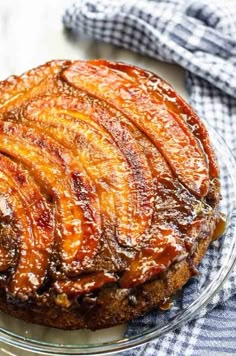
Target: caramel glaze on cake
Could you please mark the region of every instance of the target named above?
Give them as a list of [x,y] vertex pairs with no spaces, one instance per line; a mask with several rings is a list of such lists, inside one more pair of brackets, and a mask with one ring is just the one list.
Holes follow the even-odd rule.
[[3,311],[28,321],[65,329],[87,328],[97,329],[123,323],[160,305],[186,283],[195,271],[214,235],[214,231],[220,217],[218,209],[220,197],[219,171],[206,129],[195,113],[176,93],[171,86],[154,74],[133,66],[101,60],[87,61],[53,61],[30,71],[19,77],[14,76],[0,83],[0,307]]

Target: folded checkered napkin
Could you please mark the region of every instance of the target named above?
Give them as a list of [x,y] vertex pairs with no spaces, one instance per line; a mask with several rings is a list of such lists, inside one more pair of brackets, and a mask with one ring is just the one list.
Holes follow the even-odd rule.
[[[214,2],[205,1],[165,0],[121,0],[117,1],[105,0],[91,1],[79,0],[66,11],[63,18],[65,27],[74,31],[88,35],[95,39],[110,43],[156,58],[172,63],[177,63],[186,69],[186,86],[190,97],[189,101],[201,117],[213,126],[224,138],[236,159],[236,2],[232,1],[229,7],[221,7]],[[201,312],[196,319],[182,327],[161,337],[156,341],[130,351],[125,352],[124,355],[210,355],[236,354],[236,271],[234,271],[221,290]],[[181,302],[183,306],[187,305],[197,297],[197,291],[205,284],[204,277],[206,273],[210,280],[223,262],[227,251],[227,243],[222,239],[211,246],[201,264],[199,277],[190,281],[181,298]],[[137,319],[129,324],[127,335],[136,335],[145,325],[154,326],[157,318],[166,318],[168,314],[153,312],[142,318]],[[229,202],[236,198],[232,196],[232,187],[223,174],[222,184],[225,195],[231,198],[227,202],[223,202],[223,207],[235,220],[235,211]]]

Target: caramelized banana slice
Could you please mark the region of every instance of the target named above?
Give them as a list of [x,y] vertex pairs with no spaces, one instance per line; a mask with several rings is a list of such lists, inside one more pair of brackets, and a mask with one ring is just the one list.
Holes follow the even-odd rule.
[[[0,187],[1,195],[5,197],[13,212],[15,221],[17,222],[17,228],[21,242],[21,251],[27,251],[29,242],[34,241],[33,234],[31,228],[31,222],[28,209],[24,205],[24,204],[18,194],[18,190],[12,183],[9,177],[5,176],[3,172],[0,172]],[[28,291],[34,289],[34,281],[30,280],[30,275],[25,275],[25,282],[27,282],[27,286],[23,286],[23,289],[26,289]],[[15,288],[10,281],[10,285],[8,285],[7,290],[14,294],[21,293],[20,288]],[[35,282],[37,285],[39,281],[36,274]],[[21,288],[21,285],[17,286]],[[28,261],[25,262],[28,263]]]
[[[28,216],[27,220],[28,226],[24,225],[22,228],[26,229],[22,234],[19,248],[20,254],[16,270],[9,285],[8,290],[13,294],[22,297],[36,291],[42,283],[47,271],[53,242],[54,242],[54,233],[53,218],[51,210],[38,188],[27,172],[22,169],[8,158],[0,154],[1,174],[5,176],[5,180],[10,185],[12,190],[17,192],[16,197],[18,206],[22,205],[23,215]],[[21,223],[21,216],[17,214],[18,223]]]
[[209,188],[209,175],[206,160],[203,152],[196,141],[192,137],[190,138],[171,114],[166,110],[164,105],[157,105],[152,96],[141,87],[137,87],[134,79],[127,76],[125,78],[114,70],[109,68],[98,61],[90,62],[77,61],[66,69],[62,74],[63,78],[76,87],[85,90],[91,94],[105,100],[109,103],[113,105],[122,112],[143,131],[150,137],[167,161],[181,182],[192,192],[197,196],[205,196]]
[[[18,106],[26,100],[32,97],[36,94],[42,94],[42,91],[47,91],[49,88],[39,85],[44,81],[51,77],[53,77],[72,62],[59,60],[57,61],[52,61],[45,64],[29,71],[21,76],[13,76],[9,77],[6,81],[0,81],[0,110],[4,109],[5,111],[10,105]],[[52,82],[49,83],[52,85]]]
[[178,234],[173,235],[173,230],[168,227],[164,226],[159,226],[158,228],[154,228],[152,232],[151,231],[153,237],[149,240],[147,245],[142,247],[142,249],[137,256],[131,263],[128,270],[126,271],[120,279],[119,283],[122,288],[132,288],[140,284],[145,282],[154,276],[168,268],[170,264],[179,259],[185,258],[187,254],[183,245],[183,243],[178,236]]
[[116,232],[118,240],[122,245],[137,245],[142,239],[142,235],[150,224],[152,213],[152,177],[144,154],[126,126],[121,123],[119,117],[113,112],[109,112],[108,108],[104,107],[96,100],[91,103],[91,99],[82,93],[73,99],[65,96],[39,99],[29,104],[25,110],[23,119],[34,123],[42,127],[55,139],[67,147],[73,150],[74,154],[78,157],[92,178],[100,197],[100,202],[103,213],[111,218],[112,211],[109,202],[114,202],[116,210]]
[[60,251],[64,270],[67,272],[73,269],[80,268],[82,264],[88,265],[97,252],[99,247],[100,227],[100,219],[99,204],[96,193],[93,187],[88,180],[80,165],[71,152],[62,147],[57,143],[41,134],[39,130],[25,127],[7,122],[0,122],[1,150],[20,161],[30,169],[33,176],[49,189],[57,204],[56,218],[57,222],[57,234],[59,239]]

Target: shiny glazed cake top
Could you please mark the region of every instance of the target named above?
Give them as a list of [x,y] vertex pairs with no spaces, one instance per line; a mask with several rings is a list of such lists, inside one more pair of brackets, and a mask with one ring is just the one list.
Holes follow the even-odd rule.
[[178,261],[193,253],[197,240],[204,228],[205,217],[211,213],[218,198],[217,194],[218,170],[207,132],[197,116],[167,83],[152,73],[126,64],[96,60],[92,61],[53,61],[26,73],[20,77],[11,77],[0,85],[0,284],[10,295],[25,300],[38,297],[49,290],[54,294],[56,302],[65,306],[65,299],[90,292],[109,283],[116,283],[123,288],[135,287],[164,271],[174,262]]

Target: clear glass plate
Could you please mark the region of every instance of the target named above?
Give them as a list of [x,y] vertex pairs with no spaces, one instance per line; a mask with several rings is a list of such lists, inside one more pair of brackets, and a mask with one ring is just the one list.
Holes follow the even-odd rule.
[[[222,192],[222,198],[221,209],[227,216],[227,228],[224,236],[220,239],[212,243],[207,253],[199,267],[200,273],[198,277],[191,279],[179,294],[174,297],[174,305],[172,309],[166,312],[157,310],[152,312],[152,319],[147,315],[129,324],[128,333],[125,333],[126,326],[120,326],[95,332],[86,330],[70,331],[64,331],[23,322],[7,315],[8,314],[0,313],[0,341],[29,351],[43,353],[47,355],[85,355],[114,353],[123,350],[148,342],[161,336],[189,321],[200,313],[203,313],[206,307],[211,308],[209,302],[220,288],[233,268],[236,258],[236,174],[235,161],[232,154],[224,141],[213,129],[208,127],[213,145],[214,145],[218,158],[221,172]],[[204,264],[208,266],[207,273],[201,274]]]

